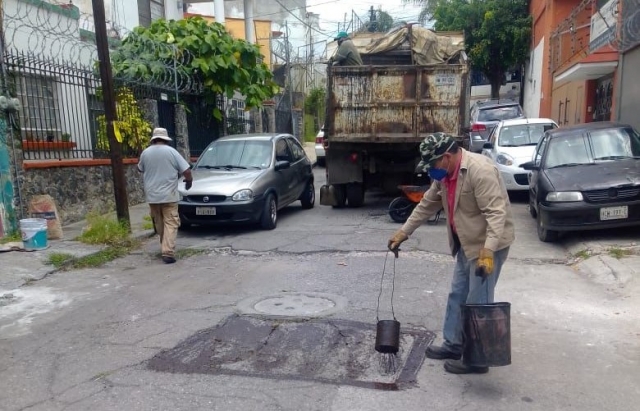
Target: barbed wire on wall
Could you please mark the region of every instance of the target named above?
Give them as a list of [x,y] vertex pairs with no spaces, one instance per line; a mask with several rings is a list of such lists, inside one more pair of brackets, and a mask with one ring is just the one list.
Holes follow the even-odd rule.
[[[3,24],[5,39],[5,54],[15,56],[20,56],[23,61],[40,61],[55,66],[63,66],[78,71],[97,74],[96,63],[98,59],[92,14],[81,12],[77,7],[67,3],[52,4],[44,2],[38,3],[14,0],[4,2]],[[114,81],[138,86],[170,91],[181,94],[199,94],[203,87],[189,73],[188,67],[194,56],[184,50],[179,50],[173,45],[141,38],[126,28],[109,21],[107,29],[111,51],[111,60],[121,69],[114,73]],[[125,39],[136,47],[122,47],[122,43]],[[136,70],[132,68],[146,66],[146,70]]]

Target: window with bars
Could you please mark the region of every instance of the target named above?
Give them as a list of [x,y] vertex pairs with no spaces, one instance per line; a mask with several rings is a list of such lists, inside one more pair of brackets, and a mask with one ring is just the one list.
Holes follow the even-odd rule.
[[150,25],[152,21],[163,18],[165,18],[165,0],[138,0],[139,24],[146,27]]
[[23,107],[22,112],[21,123],[24,136],[27,140],[48,141],[52,141],[59,138],[60,130],[60,126],[59,105],[57,99],[56,83],[54,79],[49,77],[32,75],[22,75],[18,77],[17,91]]

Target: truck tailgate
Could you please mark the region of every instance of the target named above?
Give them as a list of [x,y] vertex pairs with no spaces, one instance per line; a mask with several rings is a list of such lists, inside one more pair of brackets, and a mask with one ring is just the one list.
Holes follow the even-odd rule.
[[468,96],[468,65],[447,64],[428,66],[377,66],[331,67],[328,79],[329,98],[327,111],[329,128],[329,142],[373,143],[420,142],[427,134],[440,131],[460,135],[467,114],[465,109]]

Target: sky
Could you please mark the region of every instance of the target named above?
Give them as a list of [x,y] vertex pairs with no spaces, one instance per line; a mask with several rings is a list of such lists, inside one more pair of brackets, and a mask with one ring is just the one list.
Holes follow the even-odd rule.
[[[320,33],[317,33],[317,38],[322,40],[333,38],[338,31],[338,24],[344,22],[345,16],[345,12],[347,21],[351,20],[352,9],[363,21],[368,20],[368,11],[372,5],[376,9],[381,8],[398,20],[412,21],[416,21],[421,8],[410,4],[404,5],[402,0],[307,0],[307,10],[320,15]],[[192,11],[197,13],[210,14],[213,9],[213,5],[211,4],[194,4]],[[257,0],[260,1],[271,1],[269,0]]]

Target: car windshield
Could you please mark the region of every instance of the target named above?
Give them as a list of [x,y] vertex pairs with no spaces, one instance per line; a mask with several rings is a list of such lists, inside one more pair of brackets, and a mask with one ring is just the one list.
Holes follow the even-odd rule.
[[630,128],[612,128],[601,130],[592,131],[588,138],[578,135],[563,137],[552,139],[549,145],[546,161],[546,168],[552,168],[588,164],[593,164],[600,161],[611,161],[635,158],[640,159],[640,137],[636,131]]
[[522,111],[518,105],[514,105],[510,106],[496,107],[491,108],[481,109],[478,115],[478,121],[498,121],[511,119],[521,117],[522,115]]
[[555,125],[551,123],[541,123],[537,124],[529,124],[505,126],[501,128],[498,141],[498,146],[504,147],[535,146],[546,131],[553,129]]
[[271,165],[273,146],[271,141],[261,140],[226,140],[213,142],[205,151],[196,165],[195,169],[236,169],[258,168],[262,169],[267,168]]
[[640,137],[635,130],[628,128],[616,128],[614,129],[597,130],[590,133],[590,137],[594,160],[598,161],[603,160],[617,160],[636,157],[640,157]]

